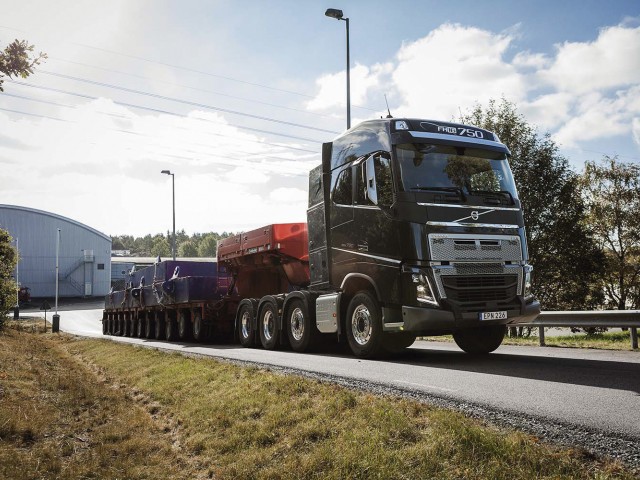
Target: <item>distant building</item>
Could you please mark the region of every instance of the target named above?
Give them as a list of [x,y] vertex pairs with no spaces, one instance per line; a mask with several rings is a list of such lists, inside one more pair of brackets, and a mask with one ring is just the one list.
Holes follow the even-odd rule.
[[56,245],[57,229],[61,229],[59,255],[59,297],[96,296],[103,296],[109,293],[111,280],[111,237],[74,220],[52,213],[25,207],[0,204],[0,228],[7,230],[19,247],[18,279],[21,286],[30,288],[31,297],[55,297]]

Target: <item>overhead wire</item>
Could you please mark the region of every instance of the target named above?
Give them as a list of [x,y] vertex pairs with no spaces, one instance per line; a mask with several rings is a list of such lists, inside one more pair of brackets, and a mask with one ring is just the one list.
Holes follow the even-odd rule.
[[58,73],[43,70],[39,70],[39,73],[89,84],[136,94],[197,107],[250,118],[311,130],[327,133],[338,134],[339,132],[282,120],[247,113],[215,106],[205,104],[166,96],[106,83]]
[[[240,129],[271,135],[284,137],[314,143],[322,143],[315,139],[311,139],[287,134],[270,131],[229,123],[215,122],[211,120],[194,117],[165,110],[112,100],[109,100],[117,105],[174,116],[208,122],[216,124],[231,126]],[[97,100],[101,98],[55,88],[32,84],[25,82],[14,80],[6,80],[8,82],[31,88],[69,95],[92,100]]]

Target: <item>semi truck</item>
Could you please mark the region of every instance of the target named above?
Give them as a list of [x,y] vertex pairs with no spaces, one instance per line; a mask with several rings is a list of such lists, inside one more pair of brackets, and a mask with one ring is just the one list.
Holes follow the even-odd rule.
[[104,334],[149,336],[165,340],[234,337],[243,347],[290,348],[303,353],[328,339],[347,342],[353,354],[366,359],[400,351],[411,345],[417,337],[451,334],[460,349],[473,354],[489,353],[500,346],[508,326],[531,322],[540,312],[540,304],[531,292],[533,267],[529,263],[522,209],[508,161],[511,152],[494,133],[478,127],[447,122],[409,118],[366,120],[322,146],[322,163],[309,173],[307,223],[273,224],[220,240],[216,262],[164,262],[132,274],[126,289],[107,296],[103,318]]

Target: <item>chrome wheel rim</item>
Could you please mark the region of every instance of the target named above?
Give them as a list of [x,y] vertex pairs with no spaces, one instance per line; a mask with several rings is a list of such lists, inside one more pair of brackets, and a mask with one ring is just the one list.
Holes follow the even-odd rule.
[[301,308],[297,307],[292,312],[290,318],[290,324],[291,332],[293,337],[296,341],[300,341],[303,337],[304,333],[304,316],[302,312]]
[[271,309],[267,309],[263,317],[263,334],[266,341],[270,341],[273,337],[275,328],[275,321],[273,312]]
[[353,311],[351,324],[353,337],[356,343],[362,346],[366,345],[370,341],[372,333],[372,321],[371,314],[367,307],[361,304]]
[[248,338],[250,334],[250,316],[249,312],[245,310],[242,315],[241,320],[241,333],[243,338]]

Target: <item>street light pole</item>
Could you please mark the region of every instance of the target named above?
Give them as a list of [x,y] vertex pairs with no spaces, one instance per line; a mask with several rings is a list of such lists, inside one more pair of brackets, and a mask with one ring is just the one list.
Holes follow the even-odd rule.
[[171,175],[172,179],[172,194],[173,216],[173,227],[172,248],[172,252],[173,260],[176,261],[176,243],[175,220],[175,174],[170,172],[169,170],[162,170],[161,173],[164,174]]
[[350,102],[350,51],[349,28],[349,18],[344,18],[342,10],[334,9],[326,9],[325,15],[329,17],[334,18],[338,20],[344,20],[346,23],[346,80],[347,90],[346,94],[347,112],[347,129],[349,129],[351,125]]

